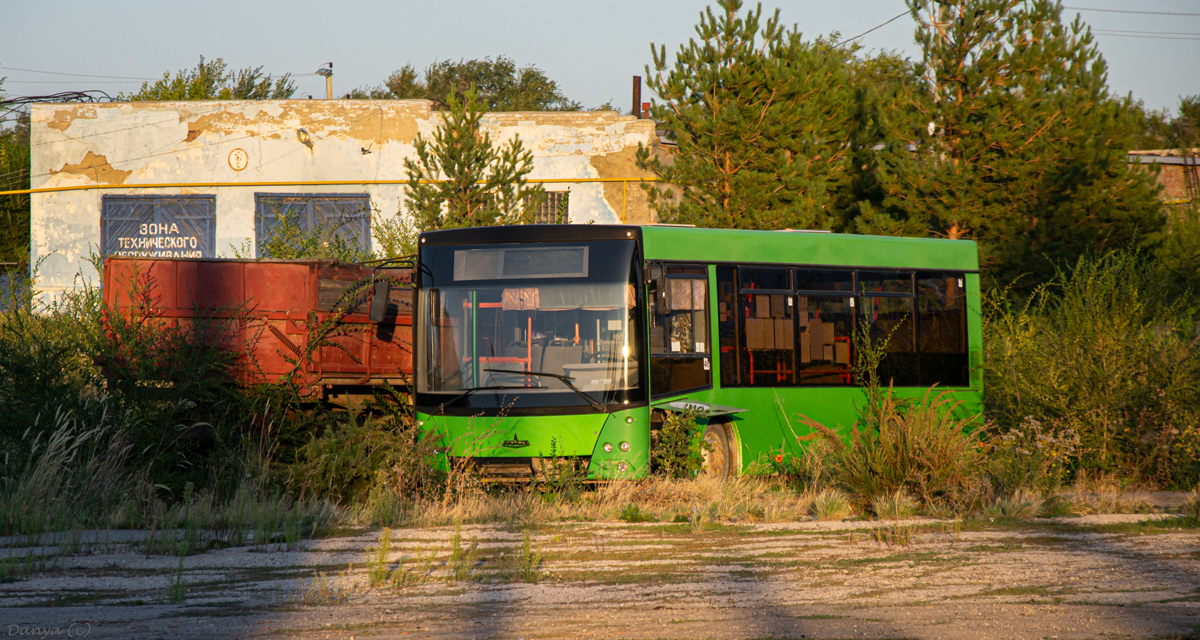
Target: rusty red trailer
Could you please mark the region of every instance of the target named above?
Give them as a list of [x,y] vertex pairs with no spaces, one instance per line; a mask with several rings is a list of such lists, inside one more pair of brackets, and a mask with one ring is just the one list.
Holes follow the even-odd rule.
[[110,256],[104,261],[103,298],[110,311],[127,312],[141,304],[150,316],[185,327],[199,321],[220,323],[225,330],[208,333],[222,346],[239,351],[241,380],[245,384],[289,382],[298,386],[304,395],[340,404],[383,383],[407,388],[412,375],[412,265],[399,261],[353,264],[314,259],[288,260],[187,259]]

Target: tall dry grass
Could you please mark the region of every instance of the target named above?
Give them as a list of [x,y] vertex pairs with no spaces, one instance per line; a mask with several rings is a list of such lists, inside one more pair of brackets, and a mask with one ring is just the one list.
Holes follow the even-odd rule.
[[844,441],[834,430],[801,415],[819,437],[808,440],[811,445],[824,453],[824,462],[833,483],[852,492],[865,503],[877,497],[907,492],[920,497],[927,504],[946,501],[960,506],[971,500],[971,489],[979,477],[981,455],[977,438],[967,431],[974,419],[958,417],[956,411],[958,404],[949,393],[929,391],[919,400],[898,399],[889,387],[867,403],[859,420],[852,426],[849,441]]
[[20,458],[8,452],[5,467],[13,471],[5,474],[0,489],[0,527],[5,533],[37,533],[50,530],[64,530],[79,522],[113,523],[124,520],[136,479],[128,464],[134,444],[129,435],[130,415],[117,412],[101,400],[97,409],[87,413],[98,413],[99,419],[89,424],[84,422],[72,410],[60,408],[42,425],[44,415],[39,415],[25,435],[26,441]]
[[653,477],[640,480],[616,481],[596,486],[573,501],[554,499],[533,487],[498,487],[491,490],[481,489],[461,494],[449,501],[435,498],[411,499],[385,491],[373,492],[353,510],[353,520],[360,524],[376,526],[441,526],[463,522],[501,522],[518,527],[565,520],[617,521],[633,506],[649,520],[670,522],[677,517],[697,513],[709,521],[740,522],[767,522],[807,520],[815,495],[794,492],[777,478],[742,477],[724,481],[709,478],[679,479]]
[[6,474],[0,483],[0,533],[26,535],[85,528],[137,528],[194,532],[197,538],[231,544],[283,535],[299,539],[301,533],[310,535],[343,518],[343,512],[327,500],[297,500],[272,489],[266,477],[260,452],[248,448],[235,452],[227,471],[241,477],[229,496],[207,487],[195,492],[190,482],[179,497],[152,482],[145,468],[135,465],[129,413],[117,413],[103,403],[95,412],[101,419],[88,422],[65,408],[57,411],[51,424],[31,434],[23,464],[9,457],[6,468],[20,469]]

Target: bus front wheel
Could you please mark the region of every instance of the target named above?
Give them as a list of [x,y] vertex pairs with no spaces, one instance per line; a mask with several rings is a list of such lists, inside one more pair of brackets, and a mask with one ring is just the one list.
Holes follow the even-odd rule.
[[730,435],[723,424],[708,424],[705,429],[703,439],[706,446],[702,450],[703,459],[702,472],[705,476],[723,479],[730,477],[732,463],[732,454],[730,446]]

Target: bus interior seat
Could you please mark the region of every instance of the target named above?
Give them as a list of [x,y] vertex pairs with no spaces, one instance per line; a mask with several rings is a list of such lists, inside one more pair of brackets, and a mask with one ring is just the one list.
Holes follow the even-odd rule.
[[535,370],[543,372],[561,375],[566,375],[564,364],[577,364],[582,362],[583,345],[574,345],[572,346],[549,346],[544,349],[538,358],[533,359],[535,363],[539,363]]

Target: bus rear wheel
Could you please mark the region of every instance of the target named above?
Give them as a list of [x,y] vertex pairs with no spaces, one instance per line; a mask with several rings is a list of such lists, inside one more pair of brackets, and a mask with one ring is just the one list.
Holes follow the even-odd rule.
[[720,479],[726,479],[731,475],[732,459],[729,434],[724,425],[720,424],[708,424],[705,429],[703,439],[706,446],[702,450],[703,461],[702,470],[703,475]]

